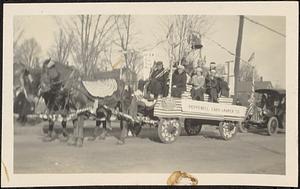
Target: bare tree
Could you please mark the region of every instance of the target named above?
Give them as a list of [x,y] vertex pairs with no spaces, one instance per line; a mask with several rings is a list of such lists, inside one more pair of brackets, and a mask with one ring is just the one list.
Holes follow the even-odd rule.
[[22,38],[24,34],[24,29],[20,24],[16,23],[14,25],[14,31],[13,29],[14,33],[13,46],[14,48],[17,47],[17,46]]
[[48,53],[52,58],[54,60],[58,62],[63,64],[67,64],[69,56],[73,46],[74,36],[73,32],[69,33],[64,32],[62,28],[60,28],[59,32],[56,34],[55,43],[54,47]]
[[109,42],[111,33],[114,28],[114,22],[112,16],[107,16],[99,15],[95,16],[93,15],[80,15],[73,18],[72,21],[70,30],[74,30],[74,44],[72,54],[74,60],[77,65],[86,77],[90,77],[93,75],[93,71],[96,70],[99,57],[101,52],[103,52],[106,47],[108,42]]
[[127,16],[124,15],[120,16],[114,16],[114,20],[116,25],[117,31],[117,38],[114,42],[121,50],[124,56],[125,64],[125,65],[127,68],[131,68],[132,65],[131,65],[133,58],[132,54],[133,50],[128,48],[132,40],[132,34],[131,29],[132,31],[132,25],[133,21],[131,16],[129,15]]
[[252,65],[246,63],[242,63],[240,69],[240,81],[252,81],[253,75],[253,70],[254,72],[254,79],[255,81],[259,80],[259,76],[256,69],[252,69]]
[[[142,67],[142,62],[140,58],[140,52],[144,50],[141,49],[137,50],[137,47],[133,47],[134,40],[137,39],[137,34],[139,34],[134,31],[134,26],[133,28],[134,22],[133,17],[130,15],[119,15],[114,17],[116,28],[117,37],[114,41],[114,44],[118,46],[122,52],[124,57],[125,65],[125,67],[133,73],[137,74],[141,71]],[[132,85],[134,81],[133,82],[132,74],[130,74],[129,77],[129,81]]]
[[105,69],[109,68],[113,68],[112,55],[113,57],[113,40],[110,40],[112,41],[108,44],[110,45],[107,45],[102,54],[103,60],[105,60],[105,65],[102,65],[106,68]]
[[13,39],[13,51],[14,55],[13,58],[14,56],[13,60],[14,58],[14,63],[19,63],[21,61],[20,58],[20,46],[19,44],[22,39],[22,38],[24,34],[24,29],[21,23],[16,21],[14,22]]
[[15,58],[20,62],[24,64],[29,67],[33,68],[33,67],[37,66],[39,58],[39,56],[41,52],[41,48],[37,41],[33,38],[31,38],[26,40],[17,48]]
[[[168,37],[167,38],[171,35],[171,33],[175,36],[172,38],[172,42],[174,45],[174,57],[176,62],[180,62],[181,61],[183,57],[187,57],[193,51],[190,39],[190,37],[194,34],[200,35],[199,37],[206,34],[209,30],[211,26],[210,22],[206,16],[192,15],[175,15],[177,16],[173,16],[163,17],[161,20],[161,27],[165,34],[166,35],[162,38]],[[165,39],[160,39],[163,40]]]

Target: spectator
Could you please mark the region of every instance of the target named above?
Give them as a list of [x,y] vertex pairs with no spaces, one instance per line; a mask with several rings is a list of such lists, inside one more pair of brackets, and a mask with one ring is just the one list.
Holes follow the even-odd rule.
[[192,82],[193,88],[191,90],[191,95],[193,100],[198,100],[202,101],[204,100],[204,96],[205,88],[204,90],[205,79],[203,75],[203,70],[199,67],[197,68],[196,69],[196,76],[195,74],[192,78]]
[[172,87],[171,96],[176,97],[181,97],[182,93],[186,90],[186,86],[187,78],[186,74],[184,70],[184,66],[180,65],[178,65],[177,70],[174,71],[172,78]]
[[227,97],[229,97],[229,88],[228,83],[224,80],[224,76],[222,76],[219,85],[220,83],[220,96]]
[[154,98],[156,98],[160,95],[162,95],[164,91],[164,87],[166,84],[167,79],[167,75],[164,68],[163,67],[163,62],[159,61],[157,62],[156,63],[155,68],[150,77],[149,89],[150,93],[154,95]]
[[218,102],[218,84],[216,76],[215,78],[216,72],[215,70],[211,70],[207,80],[205,81],[207,82],[206,85],[208,89],[208,91],[207,91],[210,96],[210,101],[213,102]]

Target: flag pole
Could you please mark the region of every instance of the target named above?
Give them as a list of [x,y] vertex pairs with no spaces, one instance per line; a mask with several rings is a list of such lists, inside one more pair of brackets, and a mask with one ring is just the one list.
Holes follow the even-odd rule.
[[169,87],[168,98],[171,98],[172,86],[172,79],[173,69],[172,71],[173,67],[173,60],[174,56],[173,58],[174,54],[173,55],[174,51],[174,25],[172,24],[169,35],[167,36],[171,38],[171,45],[170,60],[170,66],[169,81]]

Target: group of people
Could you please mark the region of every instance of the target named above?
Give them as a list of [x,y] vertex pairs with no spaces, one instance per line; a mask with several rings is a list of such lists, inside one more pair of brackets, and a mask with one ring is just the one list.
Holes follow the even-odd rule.
[[203,101],[205,93],[209,95],[210,102],[218,102],[218,97],[222,96],[225,97],[229,97],[229,88],[228,84],[224,79],[224,77],[217,77],[217,72],[215,67],[211,67],[207,73],[204,73],[203,69],[200,67],[195,68],[191,74],[187,74],[184,66],[179,64],[176,68],[172,75],[172,80],[171,82],[168,80],[169,76],[169,71],[163,68],[163,63],[160,61],[154,63],[154,67],[150,75],[149,82],[149,86],[148,84],[147,89],[156,99],[159,95],[164,97],[168,96],[169,90],[169,84],[171,83],[171,97],[180,97],[186,90],[187,83],[192,85],[191,94],[192,100],[198,100]]

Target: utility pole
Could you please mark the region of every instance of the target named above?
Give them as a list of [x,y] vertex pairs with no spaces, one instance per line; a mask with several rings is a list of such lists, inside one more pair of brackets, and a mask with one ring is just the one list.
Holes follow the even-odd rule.
[[241,53],[242,37],[243,33],[244,17],[242,14],[240,17],[239,15],[239,22],[238,35],[236,49],[234,72],[235,77],[234,82],[234,95],[238,94],[237,93],[237,84],[239,80],[239,74]]

